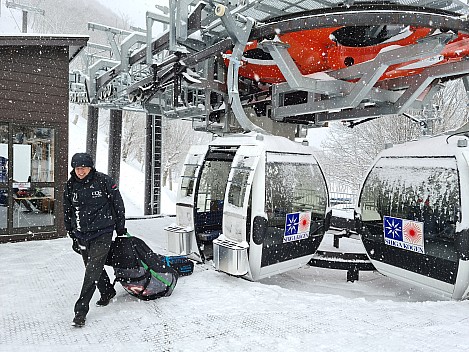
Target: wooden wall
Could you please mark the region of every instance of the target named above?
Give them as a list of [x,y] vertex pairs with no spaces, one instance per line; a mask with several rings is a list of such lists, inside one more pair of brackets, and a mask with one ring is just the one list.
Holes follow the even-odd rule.
[[[55,128],[55,199],[56,231],[34,234],[35,239],[58,237],[65,235],[63,224],[62,195],[63,185],[68,176],[68,126],[69,104],[68,84],[69,80],[69,46],[61,46],[32,45],[22,46],[0,46],[0,122],[12,122],[20,124],[42,126]],[[9,240],[18,240],[27,239],[32,236],[27,234],[22,235],[16,234]],[[1,236],[0,241],[6,240],[5,236]],[[23,228],[24,233],[29,229]]]

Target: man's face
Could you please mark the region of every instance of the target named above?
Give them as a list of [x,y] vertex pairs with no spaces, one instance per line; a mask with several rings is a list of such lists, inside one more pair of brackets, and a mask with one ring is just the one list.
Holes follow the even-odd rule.
[[87,167],[81,166],[79,167],[75,167],[74,169],[75,173],[79,179],[83,179],[90,173],[91,169],[91,167]]

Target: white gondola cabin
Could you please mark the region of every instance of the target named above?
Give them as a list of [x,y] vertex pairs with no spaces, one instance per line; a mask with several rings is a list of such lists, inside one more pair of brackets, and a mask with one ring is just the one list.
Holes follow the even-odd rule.
[[234,275],[256,280],[301,266],[307,263],[318,248],[325,232],[328,195],[325,179],[311,148],[282,137],[249,133],[228,137],[219,137],[208,145],[191,147],[183,168],[176,207],[176,224],[166,228],[169,250],[179,254],[197,254],[202,260],[212,258],[216,269]]
[[434,137],[407,143],[385,150],[377,157],[362,186],[357,212],[359,213],[361,237],[368,255],[376,269],[385,275],[434,289],[454,299],[461,299],[467,296],[469,281],[469,157],[468,138],[460,135]]

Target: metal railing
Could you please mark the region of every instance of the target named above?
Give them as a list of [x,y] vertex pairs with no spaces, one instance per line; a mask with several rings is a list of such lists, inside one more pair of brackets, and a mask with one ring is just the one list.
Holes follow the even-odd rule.
[[352,208],[355,206],[357,199],[358,195],[354,193],[344,192],[330,192],[329,194],[329,198],[330,206],[336,209],[345,209]]

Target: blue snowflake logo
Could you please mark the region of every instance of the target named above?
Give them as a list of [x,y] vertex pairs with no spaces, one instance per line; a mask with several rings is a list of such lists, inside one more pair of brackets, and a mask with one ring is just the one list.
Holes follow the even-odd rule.
[[403,232],[402,219],[385,216],[384,219],[383,223],[384,227],[384,234],[385,238],[394,239],[392,240],[402,241],[403,239]]

